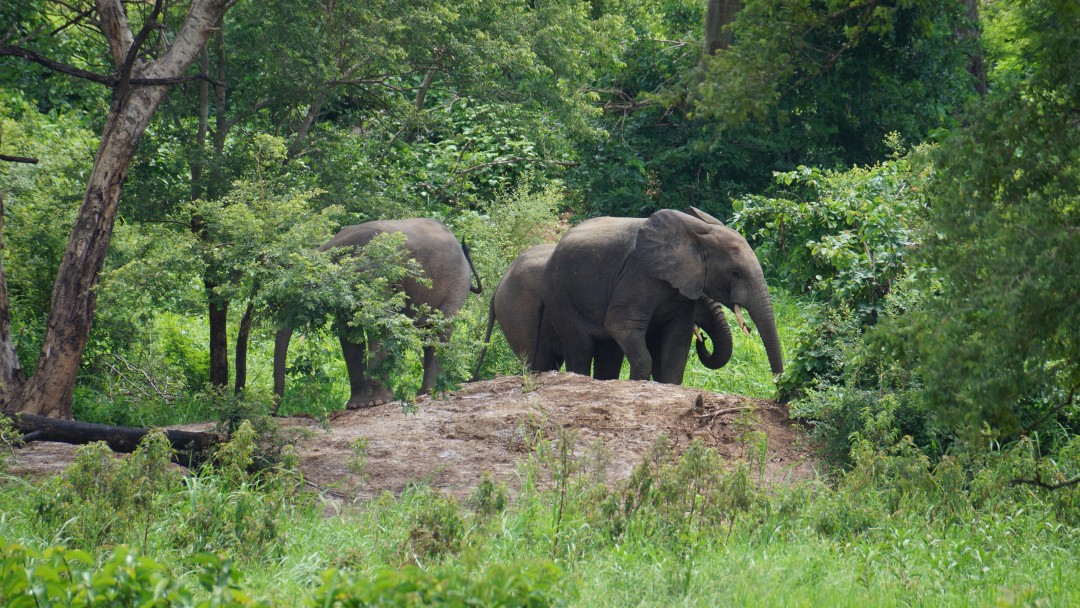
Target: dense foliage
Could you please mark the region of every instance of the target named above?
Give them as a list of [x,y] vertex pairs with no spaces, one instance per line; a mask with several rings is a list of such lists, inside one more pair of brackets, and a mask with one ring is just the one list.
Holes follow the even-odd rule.
[[[1043,494],[1021,485],[1003,486],[998,480],[1035,467],[1061,472],[1053,462],[1038,462],[1028,441],[970,459],[949,457],[934,465],[908,440],[882,452],[860,439],[855,444],[853,469],[829,486],[818,481],[771,486],[761,476],[764,455],[753,432],[746,436],[745,454],[726,471],[717,452],[695,442],[676,459],[670,439],[659,437],[626,482],[610,487],[597,483],[607,461],[568,433],[535,435],[522,466],[522,489],[511,498],[506,487],[487,478],[463,504],[422,485],[328,517],[300,492],[288,464],[253,476],[240,468],[252,454],[250,436],[242,429],[209,469],[183,479],[167,469],[168,453],[152,435],[131,459],[101,468],[100,447],[83,447],[79,465],[51,482],[0,487],[6,516],[0,522],[0,599],[7,605],[114,605],[121,602],[208,606],[287,605],[619,606],[629,602],[757,605],[768,603],[890,604],[901,591],[907,601],[987,604],[1017,602],[1075,604],[1078,492]],[[41,524],[39,513],[61,503],[79,516],[60,529]],[[96,541],[112,548],[94,551]]]
[[1080,109],[1080,75],[1068,67],[1080,58],[1080,8],[1073,2],[1023,3],[1006,13],[996,58],[1001,64],[1000,83],[970,114],[970,125],[946,140],[937,157],[941,175],[936,184],[931,222],[935,228],[924,262],[940,270],[944,280],[944,290],[930,302],[910,337],[928,373],[927,400],[934,408],[970,425],[988,424],[1007,433],[1036,430],[1048,420],[1059,420],[1073,433],[1080,424],[1080,336],[1075,321],[1080,315],[1080,218],[1080,131],[1076,117]]

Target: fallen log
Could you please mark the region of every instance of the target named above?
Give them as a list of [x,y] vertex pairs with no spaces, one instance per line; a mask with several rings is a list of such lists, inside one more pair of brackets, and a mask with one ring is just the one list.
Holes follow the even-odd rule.
[[[103,440],[114,452],[131,453],[152,429],[137,427],[125,427],[65,420],[26,414],[13,414],[12,418],[23,435],[23,442],[40,441],[49,441],[80,445]],[[205,461],[211,450],[221,439],[216,433],[165,429],[166,437],[175,451],[173,461],[185,467],[197,466]]]

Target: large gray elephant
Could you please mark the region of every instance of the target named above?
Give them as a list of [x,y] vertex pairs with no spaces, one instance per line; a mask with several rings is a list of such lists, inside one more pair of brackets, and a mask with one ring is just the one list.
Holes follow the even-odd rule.
[[[541,322],[541,304],[542,274],[555,248],[555,243],[533,246],[520,254],[510,265],[497,286],[491,300],[484,344],[472,379],[477,380],[495,322],[498,322],[512,351],[535,372],[558,370],[563,364],[562,346],[549,318]],[[700,334],[696,336],[695,347],[702,364],[711,369],[717,369],[727,364],[732,352],[732,336],[723,312],[717,304],[702,297],[694,307],[693,325],[700,327],[713,341],[713,352],[709,351]],[[622,366],[623,354],[618,345],[612,342],[604,346],[611,350],[612,364],[608,369],[596,369],[598,379],[617,379]]]
[[[405,237],[404,246],[409,256],[417,261],[431,285],[427,286],[410,279],[403,281],[401,287],[407,298],[406,314],[413,316],[412,306],[425,305],[449,318],[455,316],[464,305],[469,292],[482,294],[482,285],[463,240],[461,244],[443,223],[433,219],[413,218],[414,219],[374,221],[345,227],[319,250],[325,251],[337,248],[355,248],[365,245],[380,233],[402,233]],[[340,342],[349,376],[351,393],[346,406],[350,409],[368,407],[391,401],[393,397],[386,378],[374,378],[368,372],[368,368],[385,359],[377,344],[356,343],[341,335]],[[283,393],[287,351],[292,332],[291,328],[283,328],[277,335],[274,358],[274,392],[280,398]],[[440,369],[433,346],[425,346],[423,353],[424,373],[420,393],[427,393],[433,388]],[[471,284],[470,273],[476,280],[475,286]],[[449,339],[449,329],[442,339]],[[416,319],[417,324],[423,324],[423,319]]]
[[630,379],[649,379],[674,384],[682,383],[687,356],[686,346],[692,336],[697,302],[703,301],[711,308],[716,301],[733,310],[742,326],[741,307],[747,310],[758,327],[773,373],[783,372],[781,348],[768,291],[759,262],[744,237],[698,209],[687,211],[661,210],[646,219],[604,217],[588,220],[566,233],[554,249],[542,275],[542,322],[550,322],[561,342],[567,371],[599,377],[617,377],[623,354],[630,360]]

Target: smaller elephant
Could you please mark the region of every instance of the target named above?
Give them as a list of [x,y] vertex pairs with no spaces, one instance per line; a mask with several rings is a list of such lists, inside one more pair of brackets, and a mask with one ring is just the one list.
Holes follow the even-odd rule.
[[[555,248],[555,243],[533,246],[520,254],[510,265],[497,286],[491,300],[484,345],[471,380],[477,381],[496,320],[513,352],[535,372],[558,370],[563,364],[562,345],[550,321],[542,322],[541,280],[544,269]],[[708,369],[719,369],[729,361],[732,351],[732,336],[720,305],[706,298],[699,299],[694,308],[694,325],[701,328],[714,342],[713,352],[709,352],[701,335],[696,333],[695,347],[700,360]],[[593,376],[598,379],[617,379],[622,366],[623,354],[617,343],[612,341],[604,344],[610,365],[598,365]]]
[[479,371],[484,359],[494,325],[497,320],[513,352],[534,371],[550,371],[559,369],[562,364],[561,347],[548,322],[540,328],[540,277],[556,245],[544,244],[532,247],[521,253],[510,265],[497,286],[491,300],[484,344],[473,375],[473,380],[478,379]]
[[[399,286],[406,295],[407,307],[405,311],[421,327],[425,320],[416,317],[413,307],[425,305],[449,318],[457,314],[464,305],[469,293],[483,293],[480,277],[472,263],[467,245],[460,243],[442,222],[426,218],[412,219],[376,221],[345,227],[319,250],[326,251],[337,248],[355,249],[367,244],[377,235],[383,233],[402,233],[405,237],[404,246],[409,256],[418,262],[430,284],[426,286],[408,278]],[[368,407],[391,401],[393,396],[387,378],[374,378],[368,372],[369,368],[386,357],[377,343],[354,343],[343,334],[340,340],[350,382],[350,397],[345,407],[351,409]],[[280,398],[284,391],[285,362],[292,329],[284,328],[278,332],[275,345],[274,364],[274,392]],[[423,379],[419,394],[432,390],[441,367],[436,358],[434,346],[425,346],[423,354]],[[451,334],[448,329],[442,340],[448,340]],[[470,283],[473,276],[476,281],[475,286]]]

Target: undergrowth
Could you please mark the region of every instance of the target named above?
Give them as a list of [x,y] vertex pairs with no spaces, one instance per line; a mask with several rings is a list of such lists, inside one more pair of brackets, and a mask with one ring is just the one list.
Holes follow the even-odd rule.
[[756,470],[762,447],[748,440],[745,457],[727,468],[718,452],[697,441],[683,447],[661,436],[623,483],[603,484],[612,457],[605,443],[581,445],[575,433],[539,429],[532,438],[514,490],[486,476],[464,502],[422,484],[361,503],[333,503],[304,492],[290,453],[276,466],[253,471],[256,435],[244,422],[206,468],[184,476],[169,464],[169,446],[155,433],[131,457],[116,459],[99,446],[82,447],[77,464],[55,479],[32,483],[5,476],[0,492],[0,591],[4,605],[120,605],[285,606],[450,605],[454,606],[661,605],[1072,604],[1077,602],[1080,490],[1073,486],[1052,491],[1043,486],[1074,477],[1080,468],[1080,442],[1075,437],[1050,461],[1032,441],[978,453],[972,451],[931,461],[908,437],[853,438],[852,468],[835,479],[768,484]]

